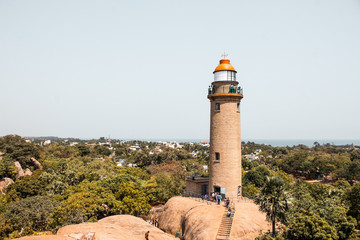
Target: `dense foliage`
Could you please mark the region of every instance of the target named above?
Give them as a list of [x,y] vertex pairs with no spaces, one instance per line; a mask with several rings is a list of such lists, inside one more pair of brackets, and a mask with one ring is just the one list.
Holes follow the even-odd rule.
[[[257,160],[251,161],[243,158],[243,167],[246,171],[243,177],[243,195],[254,199],[256,203],[260,205],[260,209],[266,213],[274,227],[272,233],[265,233],[257,239],[358,239],[356,228],[359,228],[360,212],[360,173],[358,167],[360,162],[359,149],[353,146],[332,146],[328,144],[322,145],[315,143],[313,148],[302,145],[291,147],[274,147],[252,143],[246,143],[244,152],[248,153],[257,151]],[[278,231],[275,235],[275,223],[278,227]]]
[[[11,178],[14,182],[4,189],[4,194],[0,194],[0,239],[11,238],[34,234],[41,231],[55,231],[65,225],[97,220],[115,214],[129,214],[137,216],[148,215],[152,205],[166,202],[169,198],[181,194],[185,187],[185,177],[194,174],[207,175],[203,165],[207,165],[208,148],[198,144],[184,144],[181,148],[176,146],[169,147],[159,143],[141,142],[109,142],[104,139],[89,141],[74,140],[74,142],[59,141],[44,145],[44,141],[28,141],[18,136],[9,135],[0,139],[0,178]],[[19,170],[15,166],[14,162],[18,162],[23,169],[29,169],[32,175],[18,176]],[[42,166],[41,170],[31,158],[38,160]],[[130,150],[133,145],[137,146],[139,150]],[[124,166],[116,166],[120,162]]]

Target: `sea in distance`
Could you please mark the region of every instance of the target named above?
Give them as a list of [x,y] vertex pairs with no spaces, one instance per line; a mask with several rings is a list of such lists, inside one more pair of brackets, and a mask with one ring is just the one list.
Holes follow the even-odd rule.
[[[242,139],[243,142],[254,142],[257,144],[263,144],[270,145],[275,147],[286,146],[294,146],[302,144],[310,147],[314,145],[314,142],[317,142],[322,145],[328,143],[332,145],[349,145],[353,144],[356,146],[360,146],[360,139]],[[136,139],[138,140],[158,142],[158,141],[167,142],[173,141],[178,142],[191,142],[195,143],[202,142],[207,142],[210,140],[208,139]]]

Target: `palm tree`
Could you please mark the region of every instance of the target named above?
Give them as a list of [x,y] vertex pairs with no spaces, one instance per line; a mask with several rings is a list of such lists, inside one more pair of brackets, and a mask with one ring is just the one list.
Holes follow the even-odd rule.
[[267,177],[264,185],[261,189],[259,194],[255,197],[254,202],[260,206],[260,210],[266,213],[267,217],[267,220],[272,222],[272,233],[274,237],[276,234],[275,227],[276,221],[281,221],[279,222],[285,223],[286,219],[286,213],[289,208],[288,204],[289,200],[289,196],[286,190],[287,190],[288,185],[279,175],[274,177]]

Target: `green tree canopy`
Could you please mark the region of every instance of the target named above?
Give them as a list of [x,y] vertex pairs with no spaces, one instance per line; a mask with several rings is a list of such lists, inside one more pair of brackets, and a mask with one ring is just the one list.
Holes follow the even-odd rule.
[[251,170],[246,173],[243,179],[244,185],[253,184],[258,188],[262,187],[264,184],[268,176],[271,176],[271,173],[266,166],[260,166],[256,168]]
[[45,196],[34,196],[19,200],[8,205],[4,214],[0,219],[0,232],[7,234],[9,234],[15,231],[20,232],[22,228],[24,235],[31,233],[34,231],[44,231],[48,229],[48,220],[50,216],[54,210],[55,203]]
[[360,184],[356,184],[345,194],[345,198],[349,205],[349,207],[348,214],[356,219],[358,223],[358,227],[360,227]]
[[338,239],[338,235],[336,234],[336,230],[331,226],[330,226],[326,220],[317,215],[312,212],[304,211],[306,210],[301,210],[300,212],[296,213],[292,220],[289,224],[287,229],[284,233],[285,238],[291,240],[334,240]]
[[78,223],[90,220],[97,220],[107,216],[120,213],[120,202],[115,199],[115,197],[110,190],[93,183],[84,180],[83,182],[75,186],[68,188],[63,195],[54,197],[61,201],[59,206],[55,208],[54,212],[51,217],[50,225],[54,227],[59,227],[63,225]]
[[149,203],[149,199],[146,195],[141,189],[135,188],[132,184],[128,183],[121,183],[118,191],[115,195],[117,199],[121,201],[120,210],[122,214],[129,214],[138,216],[141,215],[147,215],[151,207]]
[[30,158],[33,157],[37,159],[39,158],[40,154],[37,146],[31,143],[26,142],[22,137],[15,135],[7,135],[7,136],[0,138],[0,151],[5,153],[7,157],[9,157],[15,161],[19,161],[20,162],[22,166],[32,166],[33,164]]

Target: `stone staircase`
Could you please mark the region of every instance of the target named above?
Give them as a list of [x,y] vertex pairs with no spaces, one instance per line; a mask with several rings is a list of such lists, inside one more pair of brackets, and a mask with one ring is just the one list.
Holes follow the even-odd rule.
[[221,223],[217,233],[216,240],[226,240],[230,239],[230,236],[233,219],[235,212],[235,206],[233,205],[231,205],[231,216],[227,217],[228,209],[225,209],[225,211],[222,217]]

